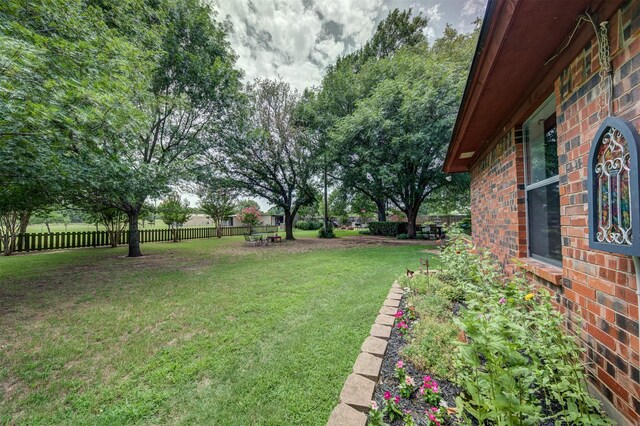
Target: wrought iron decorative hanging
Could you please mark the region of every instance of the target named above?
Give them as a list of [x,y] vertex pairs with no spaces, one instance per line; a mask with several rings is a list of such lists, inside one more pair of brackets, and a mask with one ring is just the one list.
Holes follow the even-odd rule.
[[617,117],[607,117],[600,127],[590,149],[588,181],[589,201],[589,237],[590,247],[605,251],[637,256],[640,255],[640,236],[634,236],[633,230],[640,230],[640,181],[638,172],[640,144],[640,137],[633,125]]

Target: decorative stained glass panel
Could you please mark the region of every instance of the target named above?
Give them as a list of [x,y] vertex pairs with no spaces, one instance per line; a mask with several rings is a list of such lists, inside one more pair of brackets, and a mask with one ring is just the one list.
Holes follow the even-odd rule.
[[640,229],[640,208],[638,164],[638,149],[640,145],[640,137],[632,124],[616,117],[607,117],[601,126],[592,145],[589,158],[589,224],[590,246],[600,250],[631,255],[640,255],[640,237],[634,237],[633,229]]
[[596,236],[597,242],[632,245],[633,238],[630,205],[630,156],[627,141],[620,131],[612,127],[607,127],[598,151],[595,169],[599,189],[597,197],[598,201],[597,206],[598,227]]

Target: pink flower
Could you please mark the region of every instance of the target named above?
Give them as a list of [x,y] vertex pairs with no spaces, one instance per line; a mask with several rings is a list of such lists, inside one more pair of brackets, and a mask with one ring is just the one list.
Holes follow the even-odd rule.
[[414,386],[415,384],[415,382],[413,378],[409,376],[406,376],[405,378],[405,382],[407,385]]
[[507,302],[506,298],[502,297],[499,301],[500,304],[505,304]]
[[422,395],[424,395],[425,389],[424,387],[420,387],[419,389],[419,393]]
[[396,404],[400,402],[400,396],[395,396],[394,401]]
[[431,407],[431,409],[434,413],[438,412],[438,408],[434,407]]
[[402,310],[398,310],[395,315],[396,318],[403,318],[401,317],[405,314],[404,313]]
[[402,369],[404,365],[402,360],[399,360],[396,365],[396,368],[401,369]]
[[426,383],[431,381],[431,377],[429,376],[424,376],[423,379],[424,382]]
[[378,410],[378,406],[376,402],[377,401],[371,401],[371,409],[374,410]]
[[387,400],[391,399],[391,393],[388,391],[387,390],[384,394],[384,399]]

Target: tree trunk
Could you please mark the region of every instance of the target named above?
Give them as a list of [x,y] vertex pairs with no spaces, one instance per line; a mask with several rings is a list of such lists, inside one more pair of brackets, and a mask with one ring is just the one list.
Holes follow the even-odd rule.
[[0,233],[2,238],[3,248],[3,255],[8,256],[14,252],[16,243],[17,232],[19,228],[19,216],[18,212],[12,211],[11,212],[7,212],[0,216]]
[[216,234],[217,238],[221,238],[223,236],[222,233],[223,233],[222,226],[222,220],[218,220],[216,224]]
[[292,215],[291,211],[287,210],[286,209],[284,213],[285,219],[284,217],[285,225],[285,235],[286,233],[285,239],[288,240],[296,240],[293,236],[293,226],[294,216],[296,215]]
[[22,212],[20,216],[20,225],[19,234],[24,234],[27,232],[27,228],[29,224],[31,213],[32,212],[28,210],[23,212]]
[[379,222],[385,222],[386,220],[386,204],[384,200],[376,200],[375,202],[377,207],[377,211],[378,219]]
[[25,237],[24,234],[26,234],[32,212],[29,210],[25,210],[20,215],[20,224],[18,234],[13,245],[21,243],[17,240],[21,240],[24,246],[24,241]]
[[129,248],[128,257],[141,257],[142,255],[140,248],[140,240],[138,228],[138,224],[139,208],[133,208],[127,212],[129,221],[129,242],[128,244]]
[[418,209],[414,209],[416,211],[408,210],[405,212],[407,216],[408,222],[408,231],[407,231],[409,238],[414,239],[416,238],[416,233],[417,229],[416,224],[417,219]]

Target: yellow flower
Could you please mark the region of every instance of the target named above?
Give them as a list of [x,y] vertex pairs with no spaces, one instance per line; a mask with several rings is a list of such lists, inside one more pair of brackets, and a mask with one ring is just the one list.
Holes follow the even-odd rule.
[[532,293],[527,294],[524,298],[524,299],[528,301],[534,298],[536,296]]

